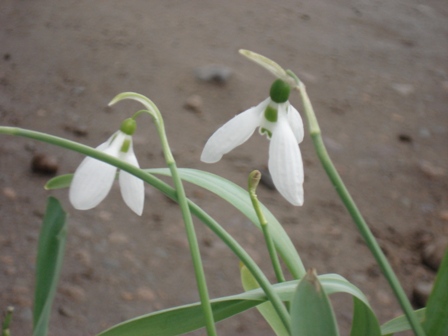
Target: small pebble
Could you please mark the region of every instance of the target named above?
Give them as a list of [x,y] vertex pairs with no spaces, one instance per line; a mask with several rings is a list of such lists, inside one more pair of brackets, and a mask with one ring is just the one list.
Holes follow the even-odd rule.
[[448,240],[440,237],[434,241],[430,242],[423,246],[421,254],[423,264],[424,264],[430,268],[434,271],[437,272],[442,260],[446,250],[448,246]]
[[36,112],[37,116],[42,117],[46,117],[47,115],[47,111],[43,109],[40,109]]
[[134,299],[134,295],[131,293],[127,291],[123,291],[125,292],[122,292],[120,296],[122,300],[127,301],[133,301]]
[[83,249],[82,250],[78,250],[75,254],[76,257],[83,266],[90,267],[92,263],[91,258],[91,256],[87,250]]
[[155,295],[153,291],[150,288],[146,287],[140,287],[137,291],[137,295],[139,299],[150,302],[151,300],[152,302],[155,298]]
[[107,211],[101,210],[103,211],[100,211],[98,216],[99,216],[100,219],[106,222],[112,221],[113,217],[112,213],[111,213]]
[[436,166],[430,162],[422,160],[421,162],[420,160],[419,166],[420,170],[426,175],[431,178],[441,177],[445,175],[445,171],[446,170],[441,167]]
[[15,190],[11,188],[7,187],[6,186],[3,190],[3,193],[5,197],[11,200],[16,200],[17,198],[17,194]]
[[420,307],[425,307],[430,294],[432,290],[432,283],[420,281],[414,286],[413,291],[413,299],[414,303]]
[[413,140],[411,136],[406,134],[400,134],[398,135],[398,139],[400,142],[407,143],[412,143]]
[[195,74],[198,79],[208,82],[214,82],[219,84],[223,84],[227,82],[230,77],[232,73],[232,70],[226,66],[211,64],[212,65],[207,65],[195,69]]
[[64,128],[64,130],[73,134],[78,137],[85,137],[88,135],[88,131],[86,126],[72,125],[65,125]]
[[62,306],[58,308],[58,313],[62,316],[68,317],[72,317],[74,316],[74,312],[69,308],[65,306]]
[[440,211],[439,215],[440,219],[445,220],[443,221],[448,221],[448,210],[444,210]]
[[57,173],[59,166],[57,161],[55,157],[49,156],[45,154],[36,154],[32,159],[31,164],[31,168],[34,173],[36,173],[44,175],[54,175]]
[[411,84],[406,84],[394,83],[391,85],[394,90],[404,96],[408,96],[412,93],[414,92],[414,86]]
[[108,238],[111,243],[118,244],[125,244],[129,243],[129,240],[127,236],[121,233],[117,232],[114,232],[110,234]]
[[431,132],[426,128],[420,128],[419,131],[419,136],[422,138],[430,138],[431,136]]
[[382,305],[389,306],[391,303],[392,302],[391,295],[390,295],[386,292],[383,290],[378,290],[376,294],[378,300]]
[[90,229],[81,227],[77,227],[77,233],[79,237],[85,239],[89,240],[93,238],[93,233]]
[[65,284],[60,287],[59,291],[63,294],[69,298],[74,300],[75,301],[79,302],[84,300],[86,296],[84,289],[80,287],[75,285]]
[[185,108],[196,113],[202,113],[203,101],[201,96],[197,95],[193,95],[189,97],[188,97],[184,105]]

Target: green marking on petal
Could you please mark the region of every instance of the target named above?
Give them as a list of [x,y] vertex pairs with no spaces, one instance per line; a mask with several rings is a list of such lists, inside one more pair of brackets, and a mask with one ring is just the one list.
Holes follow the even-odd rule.
[[261,127],[260,132],[262,135],[265,134],[269,137],[267,138],[271,138],[272,136],[272,132],[270,131],[265,128],[262,128]]
[[125,139],[121,147],[120,151],[124,153],[127,153],[129,149],[131,144],[131,140],[129,139]]
[[273,101],[277,103],[283,103],[287,101],[289,97],[290,92],[290,88],[289,84],[284,81],[280,79],[278,79],[271,85],[270,92],[270,96]]
[[136,122],[134,119],[130,118],[128,118],[123,121],[120,127],[120,130],[124,133],[128,135],[133,135],[136,129]]
[[272,122],[277,122],[278,117],[278,113],[277,109],[269,105],[268,105],[264,112],[264,116],[267,121]]

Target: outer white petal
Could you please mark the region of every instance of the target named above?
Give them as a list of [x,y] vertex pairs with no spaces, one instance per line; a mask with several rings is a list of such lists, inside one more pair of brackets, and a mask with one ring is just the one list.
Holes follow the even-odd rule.
[[[82,162],[75,172],[73,179],[70,186],[69,195],[70,201],[74,207],[79,210],[87,210],[95,207],[106,197],[110,190],[115,179],[116,167],[90,157],[86,157]],[[114,143],[113,139],[116,135],[115,133],[108,141],[100,145],[96,149],[112,155],[116,156],[117,152],[115,147],[110,142]]]
[[222,156],[243,143],[249,138],[260,124],[262,120],[264,111],[270,100],[270,97],[258,105],[247,110],[239,114],[233,118],[216,131],[208,140],[203,150],[201,157],[201,161],[208,163],[213,163],[219,161],[222,157]]
[[274,184],[279,192],[292,204],[298,206],[302,205],[304,197],[303,192],[303,184],[304,178],[302,157],[294,134],[288,123],[286,116],[279,111],[279,117],[271,139],[269,154],[269,168]]
[[[140,179],[124,171],[119,171],[119,182],[122,196],[124,201],[128,206],[132,210],[137,214],[141,216],[143,211],[144,203],[144,182]],[[137,167],[139,167],[139,165],[135,155],[131,144],[128,152],[121,157],[124,161]]]
[[287,115],[289,124],[295,136],[298,143],[302,143],[304,136],[304,128],[302,119],[299,112],[290,104],[288,103],[289,106]]

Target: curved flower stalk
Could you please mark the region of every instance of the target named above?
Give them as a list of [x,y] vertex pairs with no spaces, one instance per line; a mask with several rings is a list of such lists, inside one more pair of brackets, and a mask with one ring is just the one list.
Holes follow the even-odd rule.
[[[91,157],[86,157],[82,162],[75,172],[69,191],[69,197],[70,201],[75,208],[79,210],[87,210],[96,207],[108,194],[112,186],[116,176],[117,168],[104,162],[98,160]],[[139,165],[133,150],[132,141],[132,135],[135,131],[136,123],[134,119],[129,118],[122,123],[120,130],[113,134],[107,141],[96,148],[96,149],[130,164],[139,167]],[[119,171],[119,181],[122,197],[127,206],[138,215],[142,215],[144,203],[144,182],[140,179],[124,171]]]
[[222,156],[249,139],[258,126],[261,135],[265,134],[270,139],[269,158],[268,166],[275,186],[285,199],[295,206],[302,206],[304,197],[303,192],[304,171],[301,154],[298,144],[303,141],[304,133],[303,123],[300,114],[288,101],[290,85],[279,78],[272,84],[269,97],[258,105],[247,110],[236,116],[216,131],[206,143],[201,156],[202,161],[208,163],[214,163],[220,160]]

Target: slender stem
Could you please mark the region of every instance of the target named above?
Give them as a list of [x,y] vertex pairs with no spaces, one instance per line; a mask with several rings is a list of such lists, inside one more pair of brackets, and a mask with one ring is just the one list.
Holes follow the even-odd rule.
[[249,174],[249,178],[248,189],[250,198],[254,209],[260,223],[270,257],[273,268],[278,282],[284,282],[285,278],[281,268],[279,260],[275,246],[272,237],[269,232],[269,228],[268,223],[264,215],[259,202],[256,192],[257,187],[261,177],[261,174],[257,169]]
[[[112,165],[137,177],[159,190],[171,199],[177,202],[178,198],[176,190],[161,180],[139,168],[90,147],[65,139],[43,133],[33,131],[19,128],[0,126],[0,134],[5,134],[25,137],[55,145],[64,148],[92,157]],[[238,243],[232,236],[228,233],[209,215],[194,203],[187,199],[188,204],[193,214],[212,230],[235,254],[247,267],[257,281],[276,310],[287,330],[290,330],[290,317],[281,300],[264,274],[250,256]]]
[[[209,336],[213,336],[217,335],[213,313],[211,306],[207,285],[204,271],[198,242],[193,222],[182,181],[179,176],[177,166],[169,145],[165,130],[163,118],[158,108],[151,100],[144,96],[133,93],[123,93],[113,100],[113,103],[123,99],[134,99],[140,102],[148,108],[148,112],[153,118],[157,128],[166,162],[170,170],[177,194],[178,202],[180,206],[187,236],[198,288],[198,290],[205,319],[207,332]],[[139,110],[138,114],[142,113]]]
[[310,129],[310,134],[318,156],[328,176],[342,201],[347,209],[365,242],[379,265],[408,319],[411,326],[415,334],[419,336],[426,335],[415,314],[413,309],[399,281],[387,259],[356,205],[333,164],[330,158],[323,142],[320,129],[311,103],[306,91],[305,85],[294,75],[298,83],[297,89],[300,93],[302,99],[304,110],[308,120]]
[[10,305],[7,309],[4,320],[2,326],[2,336],[10,336],[10,324],[12,319],[13,311],[14,313],[14,308],[11,306]]

